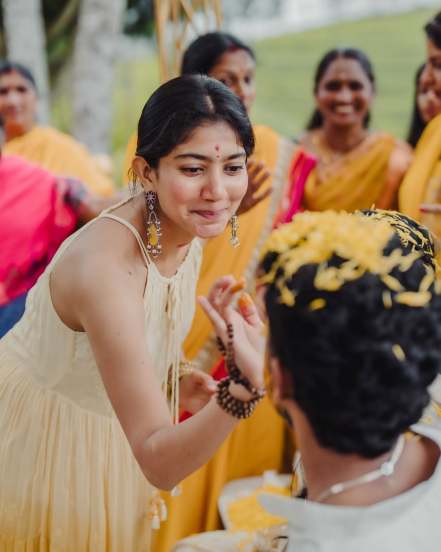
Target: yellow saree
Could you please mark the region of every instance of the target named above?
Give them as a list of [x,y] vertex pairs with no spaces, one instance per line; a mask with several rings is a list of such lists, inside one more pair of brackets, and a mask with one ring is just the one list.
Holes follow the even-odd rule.
[[89,190],[103,197],[109,197],[114,193],[112,181],[103,173],[85,147],[69,136],[53,128],[35,126],[32,130],[7,142],[3,149],[4,153],[19,156],[57,175],[76,178],[80,180],[87,186]]
[[328,158],[319,150],[311,146],[309,142],[305,141],[304,146],[318,158],[318,164],[309,177],[305,189],[303,205],[306,210],[321,211],[328,209],[352,211],[360,209],[369,208],[373,205],[390,208],[395,205],[381,205],[382,197],[386,190],[389,173],[389,163],[392,152],[396,149],[397,141],[392,135],[384,133],[373,133],[366,138],[362,144],[346,155],[335,158]]
[[424,203],[441,203],[441,115],[437,115],[428,125],[424,131],[416,147],[414,160],[403,181],[399,196],[399,210],[405,214],[424,224],[439,238],[441,238],[441,214],[425,214],[420,211],[420,205]]
[[[153,549],[157,552],[169,552],[176,541],[190,534],[219,528],[220,524],[217,508],[217,499],[225,483],[233,479],[262,474],[267,469],[282,469],[284,445],[284,423],[273,408],[268,399],[264,399],[250,419],[241,422],[211,460],[183,482],[181,496],[172,498],[165,496],[169,513],[167,522],[163,524],[154,538]],[[209,241],[204,245],[203,259],[197,291],[198,295],[206,294],[215,279],[226,274],[233,274],[237,277],[245,276],[251,292],[260,248],[271,229],[287,177],[295,146],[267,127],[257,125],[254,129],[256,140],[255,159],[263,161],[272,174],[273,193],[250,211],[240,216],[239,238],[241,247],[234,249],[229,242],[229,229],[223,235]],[[215,340],[210,322],[198,306],[192,327],[184,346],[185,355],[205,371],[211,371],[219,357],[215,344]],[[125,160],[124,177],[128,178],[128,173],[136,148],[136,137],[132,137],[128,145]]]

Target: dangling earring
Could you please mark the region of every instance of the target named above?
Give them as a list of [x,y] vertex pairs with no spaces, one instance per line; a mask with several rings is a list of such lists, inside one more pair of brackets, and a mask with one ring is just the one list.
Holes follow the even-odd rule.
[[157,201],[157,194],[151,190],[144,193],[147,211],[146,216],[147,242],[147,251],[154,259],[162,252],[162,246],[160,242],[161,232],[161,224],[155,209],[155,205]]
[[235,248],[239,246],[240,245],[240,241],[238,237],[238,233],[239,223],[238,217],[235,213],[231,218],[230,222],[231,224],[231,236],[230,241],[231,245]]

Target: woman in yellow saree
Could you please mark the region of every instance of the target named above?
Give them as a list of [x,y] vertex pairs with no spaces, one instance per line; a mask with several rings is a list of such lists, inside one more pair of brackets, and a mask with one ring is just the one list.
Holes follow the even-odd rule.
[[59,176],[73,177],[82,181],[91,192],[103,197],[110,197],[114,192],[112,181],[104,172],[82,144],[76,141],[71,137],[51,127],[40,126],[36,124],[36,114],[38,97],[34,77],[28,69],[20,64],[5,61],[0,64],[0,115],[4,119],[5,125],[6,142],[3,152],[7,154],[19,156]]
[[387,132],[369,132],[370,111],[375,93],[375,78],[370,61],[362,51],[354,48],[332,49],[320,60],[316,71],[314,89],[316,109],[301,140],[302,146],[317,157],[318,161],[316,168],[309,177],[306,185],[303,206],[307,209],[317,211],[330,209],[352,211],[375,206],[386,209],[396,207],[398,188],[411,159],[411,148]]
[[441,11],[425,27],[427,39],[427,58],[424,71],[421,77],[425,80],[425,85],[431,89],[438,101],[431,113],[433,118],[425,128],[417,145],[413,162],[403,182],[400,192],[399,201],[400,210],[407,215],[412,217],[426,225],[435,235],[439,240],[441,236],[441,216],[440,212],[441,194]]
[[[223,445],[212,460],[183,482],[181,496],[166,499],[169,510],[168,520],[156,534],[154,552],[168,552],[176,541],[190,534],[219,528],[220,524],[217,508],[217,499],[225,483],[233,479],[262,474],[267,469],[282,469],[284,450],[284,425],[268,400],[264,399],[251,419],[243,423]],[[239,231],[240,247],[233,248],[227,235],[210,240],[204,246],[203,259],[197,290],[198,295],[206,295],[214,280],[225,274],[233,274],[236,278],[245,277],[249,291],[253,291],[253,278],[260,248],[271,230],[296,148],[292,143],[282,137],[268,126],[253,126],[256,142],[255,152],[248,168],[251,189],[259,188],[260,184],[265,180],[264,191],[254,198],[256,206],[239,216]],[[201,36],[191,44],[183,57],[182,74],[197,73],[206,74],[223,82],[239,96],[247,109],[251,108],[255,98],[255,55],[251,48],[234,37],[225,33],[215,32]],[[199,307],[183,350],[187,358],[204,371],[212,373],[219,358],[214,335],[210,322]],[[132,139],[127,148],[125,174],[127,174],[134,156],[136,144]]]

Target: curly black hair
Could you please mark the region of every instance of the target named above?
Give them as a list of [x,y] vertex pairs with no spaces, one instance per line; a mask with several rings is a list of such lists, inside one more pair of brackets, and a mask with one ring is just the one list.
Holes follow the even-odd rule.
[[434,269],[436,268],[435,262],[436,254],[435,242],[433,236],[428,228],[406,215],[397,211],[374,209],[364,209],[359,212],[364,216],[378,220],[383,220],[388,223],[399,236],[401,243],[401,249],[407,254],[416,251],[422,255],[422,259],[426,264]]
[[[357,280],[346,282],[336,293],[318,289],[313,285],[318,266],[312,263],[302,267],[286,281],[288,287],[296,292],[295,306],[288,306],[280,302],[279,290],[276,284],[267,285],[265,300],[270,330],[271,350],[293,382],[292,397],[285,388],[285,397],[294,399],[307,417],[320,444],[341,453],[354,453],[367,458],[374,458],[391,450],[398,436],[419,420],[430,399],[428,388],[435,378],[441,365],[441,299],[435,292],[426,307],[412,307],[394,302],[386,308],[383,292],[392,293],[377,275],[367,272]],[[428,269],[422,259],[417,259],[408,271],[394,269],[390,274],[398,280],[406,291],[417,291]],[[277,254],[270,251],[261,262],[262,272],[268,272]],[[309,304],[319,297],[327,303],[324,308],[312,311]],[[402,247],[399,238],[395,235],[388,244],[388,251]],[[329,264],[339,267],[344,260],[334,255]]]

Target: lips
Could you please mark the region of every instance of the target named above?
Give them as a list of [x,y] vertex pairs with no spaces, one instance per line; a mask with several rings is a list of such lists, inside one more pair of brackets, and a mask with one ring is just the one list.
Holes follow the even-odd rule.
[[224,209],[212,210],[195,210],[191,212],[205,219],[210,221],[217,220],[223,217],[224,216],[227,209],[225,207]]
[[355,107],[352,105],[336,105],[338,106],[334,106],[333,110],[336,114],[347,115],[353,114],[355,111]]

